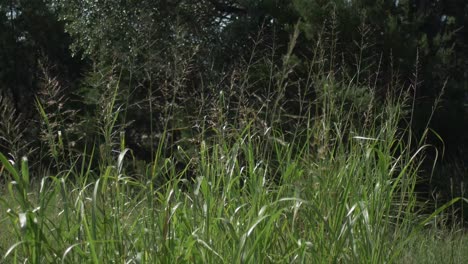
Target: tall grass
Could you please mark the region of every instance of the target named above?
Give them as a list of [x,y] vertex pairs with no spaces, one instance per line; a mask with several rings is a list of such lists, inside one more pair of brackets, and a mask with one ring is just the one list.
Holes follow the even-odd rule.
[[[300,116],[289,115],[283,95],[288,87],[288,75],[294,71],[291,55],[292,43],[281,67],[271,65],[272,72],[268,77],[272,92],[262,99],[264,104],[240,103],[234,90],[239,83],[244,91],[250,85],[248,77],[240,82],[234,78],[230,85],[203,97],[200,113],[210,120],[196,120],[198,132],[191,144],[176,141],[177,151],[168,156],[163,149],[169,129],[167,124],[157,148],[153,150],[151,162],[132,170],[133,158],[122,137],[118,141],[118,116],[123,110],[116,98],[120,88],[118,81],[112,82],[107,102],[98,118],[104,142],[100,150],[99,176],[91,178],[93,161],[97,147],[82,154],[80,163],[73,160],[54,175],[40,175],[36,183],[30,174],[27,159],[13,163],[0,153],[7,193],[1,197],[2,211],[8,213],[0,222],[2,229],[12,229],[13,242],[1,246],[5,263],[112,263],[170,263],[183,262],[206,263],[260,263],[271,262],[316,263],[396,263],[405,256],[406,249],[429,221],[442,210],[458,200],[453,200],[429,216],[419,215],[415,186],[418,180],[418,170],[424,155],[425,144],[414,149],[406,144],[406,128],[399,125],[411,110],[409,89],[378,98],[376,85],[365,85],[354,78],[347,79],[319,64],[327,60],[320,49],[312,60],[309,80],[295,84],[301,86],[297,102],[300,106]],[[307,101],[305,95],[314,88],[315,99]],[[292,129],[284,130],[285,121]],[[43,118],[47,113],[39,106]],[[186,162],[181,170],[180,159]],[[166,112],[175,116],[175,110]]]

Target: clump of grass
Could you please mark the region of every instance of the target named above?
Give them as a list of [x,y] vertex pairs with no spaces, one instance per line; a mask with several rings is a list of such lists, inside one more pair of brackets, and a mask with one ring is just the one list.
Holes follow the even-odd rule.
[[57,172],[67,168],[80,154],[75,146],[79,144],[81,135],[79,131],[80,123],[77,116],[79,111],[67,106],[71,103],[67,91],[58,78],[51,75],[51,68],[45,63],[41,63],[40,66],[42,75],[40,89],[36,101],[36,106],[40,118],[39,133],[40,149],[38,163],[46,168],[41,168],[46,171],[51,170]]
[[464,263],[468,258],[468,251],[466,250],[468,241],[466,231],[462,229],[454,229],[450,228],[442,228],[427,230],[420,233],[412,237],[405,252],[403,252],[400,263]]
[[[156,263],[192,262],[213,263],[289,262],[314,263],[376,263],[397,262],[403,258],[410,259],[407,245],[414,246],[421,230],[443,210],[458,200],[453,200],[428,216],[418,216],[415,188],[425,145],[415,149],[406,144],[406,130],[398,125],[410,109],[408,91],[403,88],[401,94],[390,94],[383,99],[376,96],[377,85],[363,85],[370,82],[361,75],[362,82],[319,67],[317,63],[327,61],[322,50],[318,49],[311,65],[309,80],[295,82],[301,87],[298,99],[301,116],[292,116],[283,95],[288,88],[288,79],[295,69],[288,58],[281,67],[271,66],[271,96],[258,99],[254,94],[236,95],[236,87],[253,87],[249,79],[233,80],[228,88],[210,95],[213,103],[197,112],[208,119],[197,120],[197,134],[190,145],[183,141],[174,141],[176,150],[168,154],[165,150],[167,134],[172,132],[167,122],[150,162],[141,166],[139,175],[135,175],[124,165],[132,159],[131,150],[126,147],[125,137],[117,137],[122,128],[116,125],[122,109],[118,101],[119,82],[114,80],[108,93],[103,93],[100,123],[104,148],[101,152],[98,177],[90,177],[94,152],[82,154],[82,163],[74,162],[54,175],[45,175],[36,186],[30,179],[27,159],[14,165],[2,154],[0,160],[5,168],[3,174],[8,180],[8,195],[1,198],[2,206],[8,213],[9,227],[14,230],[15,242],[7,247],[3,256],[5,262],[57,263],[93,262]],[[167,111],[169,121],[180,114],[175,106]],[[360,95],[367,93],[367,107],[363,107]],[[313,88],[316,96],[313,100],[306,101]],[[260,106],[250,102],[264,99]],[[295,48],[291,43],[288,54]]]
[[34,151],[34,146],[27,140],[30,135],[27,130],[27,121],[23,114],[17,112],[14,105],[8,96],[0,96],[0,119],[2,120],[0,123],[0,150],[5,152],[12,160],[19,161],[23,155],[31,155]]

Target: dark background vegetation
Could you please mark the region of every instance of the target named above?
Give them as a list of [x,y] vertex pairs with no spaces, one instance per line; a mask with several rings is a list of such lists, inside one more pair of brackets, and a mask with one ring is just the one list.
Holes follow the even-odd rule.
[[[197,120],[203,120],[208,127],[218,121],[197,110],[200,103],[211,99],[200,96],[224,91],[234,93],[231,117],[241,119],[252,119],[254,114],[237,111],[241,104],[256,105],[269,98],[269,65],[280,65],[291,44],[295,27],[300,29],[290,58],[296,70],[286,79],[285,101],[280,110],[295,115],[301,115],[296,96],[307,76],[307,62],[320,39],[326,39],[333,57],[325,63],[328,72],[343,69],[357,69],[356,82],[366,86],[366,80],[375,79],[381,89],[378,93],[383,97],[391,90],[412,87],[415,97],[414,120],[410,120],[417,137],[421,137],[429,123],[428,143],[437,146],[429,151],[421,190],[430,198],[448,199],[460,195],[467,180],[468,123],[467,116],[468,90],[468,2],[464,0],[439,1],[433,0],[219,0],[112,0],[96,1],[74,0],[0,0],[0,152],[9,154],[11,160],[18,160],[24,155],[28,156],[37,170],[60,170],[60,164],[53,161],[54,155],[42,151],[51,136],[58,137],[58,132],[65,137],[66,146],[58,150],[63,157],[73,158],[74,153],[81,153],[95,146],[105,146],[102,132],[97,129],[98,123],[107,121],[88,118],[102,111],[108,87],[119,87],[118,103],[127,106],[117,122],[127,144],[139,160],[151,160],[154,147],[162,130],[169,131],[164,149],[169,154],[176,144],[192,144],[197,141]],[[38,110],[39,103],[48,115],[49,133],[44,133],[44,121]],[[273,118],[269,122],[280,122],[285,131],[293,124],[287,120],[277,120]],[[242,86],[246,74],[254,85]],[[163,120],[169,110],[173,113],[173,120]],[[434,173],[430,173],[435,158],[439,161]],[[234,91],[229,89],[234,82],[239,88]],[[357,86],[355,97],[363,97]],[[305,99],[314,100],[313,92]],[[401,85],[395,87],[395,78]],[[96,152],[105,150],[96,147]]]

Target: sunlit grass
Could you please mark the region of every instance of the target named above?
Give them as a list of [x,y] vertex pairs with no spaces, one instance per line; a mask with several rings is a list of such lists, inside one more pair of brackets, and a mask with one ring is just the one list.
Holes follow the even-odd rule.
[[[5,167],[3,175],[7,180],[2,198],[2,228],[12,233],[2,233],[1,242],[5,262],[57,263],[93,262],[152,263],[195,262],[212,263],[294,262],[309,263],[376,263],[410,261],[425,248],[437,247],[438,243],[434,236],[419,235],[419,226],[428,220],[418,218],[415,212],[414,185],[416,181],[420,150],[409,154],[400,136],[394,102],[388,101],[388,106],[367,130],[359,130],[358,126],[342,126],[338,123],[328,123],[327,116],[311,131],[299,131],[298,136],[319,133],[330,138],[326,149],[314,150],[308,138],[300,145],[289,142],[275,129],[268,137],[249,125],[228,141],[220,135],[201,142],[193,168],[194,177],[187,180],[188,168],[178,172],[172,159],[158,156],[144,175],[128,176],[125,162],[131,162],[130,153],[125,148],[111,166],[104,167],[98,178],[72,174],[76,171],[90,173],[89,168],[78,169],[72,168],[58,175],[44,175],[39,183],[30,177],[26,158],[17,166],[11,166],[4,156],[0,156]],[[451,241],[451,250],[461,250],[466,244],[465,239]],[[459,253],[454,260],[464,258]],[[419,236],[424,239],[418,244]]]
[[[66,152],[63,143],[66,139],[48,119],[47,109],[37,103],[48,142],[43,151],[51,157],[55,173],[34,174],[26,158],[13,163],[1,153],[2,174],[0,229],[0,246],[3,262],[8,263],[275,263],[438,263],[442,258],[456,263],[463,260],[466,236],[445,229],[440,237],[436,226],[427,233],[428,226],[442,211],[461,199],[456,197],[447,204],[436,207],[433,213],[422,213],[415,190],[427,145],[410,143],[413,136],[409,125],[402,125],[412,111],[409,107],[410,93],[406,90],[379,98],[376,94],[376,87],[367,87],[350,80],[341,80],[329,72],[312,73],[305,89],[314,90],[316,98],[310,101],[305,100],[307,91],[297,97],[302,116],[286,115],[283,106],[288,74],[293,70],[285,58],[285,68],[271,73],[272,92],[262,99],[261,105],[237,103],[236,89],[243,91],[248,80],[233,83],[227,92],[217,91],[210,95],[211,102],[199,104],[201,116],[194,125],[186,118],[188,128],[197,125],[199,130],[189,143],[179,140],[174,151],[168,155],[164,150],[169,130],[167,122],[156,148],[152,150],[150,162],[136,161],[125,142],[124,128],[117,123],[126,105],[119,101],[119,80],[106,85],[95,117],[101,142],[81,153]],[[167,120],[187,114],[171,108],[167,112]],[[434,254],[423,256],[425,250],[433,250]]]

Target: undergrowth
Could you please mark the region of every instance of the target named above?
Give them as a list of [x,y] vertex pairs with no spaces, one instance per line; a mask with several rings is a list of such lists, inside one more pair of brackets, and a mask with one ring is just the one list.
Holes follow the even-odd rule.
[[[31,170],[26,157],[20,160],[0,154],[1,174],[5,187],[1,197],[1,228],[12,232],[0,235],[2,259],[5,263],[171,263],[183,262],[204,263],[396,263],[417,261],[423,246],[416,243],[420,237],[426,245],[437,247],[435,235],[424,236],[428,226],[447,208],[460,200],[457,196],[427,215],[415,191],[426,149],[432,148],[421,139],[418,144],[408,144],[412,124],[400,125],[411,118],[411,88],[401,87],[383,95],[374,75],[362,72],[359,66],[355,75],[346,75],[341,71],[330,71],[325,63],[333,60],[323,52],[325,44],[318,41],[317,52],[310,61],[309,80],[296,80],[297,94],[294,110],[284,95],[290,87],[290,80],[295,68],[292,52],[297,34],[293,36],[282,65],[270,65],[266,62],[253,62],[230,76],[230,81],[217,86],[211,83],[198,94],[193,94],[195,102],[184,108],[177,99],[177,85],[183,85],[183,73],[189,71],[188,62],[170,85],[174,90],[160,113],[150,111],[150,116],[164,115],[163,130],[156,136],[150,123],[150,161],[139,160],[127,143],[125,134],[130,125],[125,115],[128,109],[146,104],[152,110],[155,100],[150,93],[146,99],[132,105],[126,101],[120,85],[121,71],[98,84],[100,94],[90,113],[95,114],[87,130],[95,130],[96,139],[86,141],[81,152],[69,151],[72,146],[68,137],[79,140],[63,123],[66,115],[76,117],[77,112],[62,112],[60,108],[38,99],[37,105],[42,121],[44,147],[40,150],[52,159],[47,171],[38,176]],[[250,80],[250,70],[258,67],[255,63],[266,63],[270,73]],[[452,242],[453,250],[466,249],[466,238]],[[264,83],[270,92],[262,95],[255,94],[255,86]],[[464,256],[453,255],[452,262],[457,262]],[[428,262],[440,259],[434,255]]]

